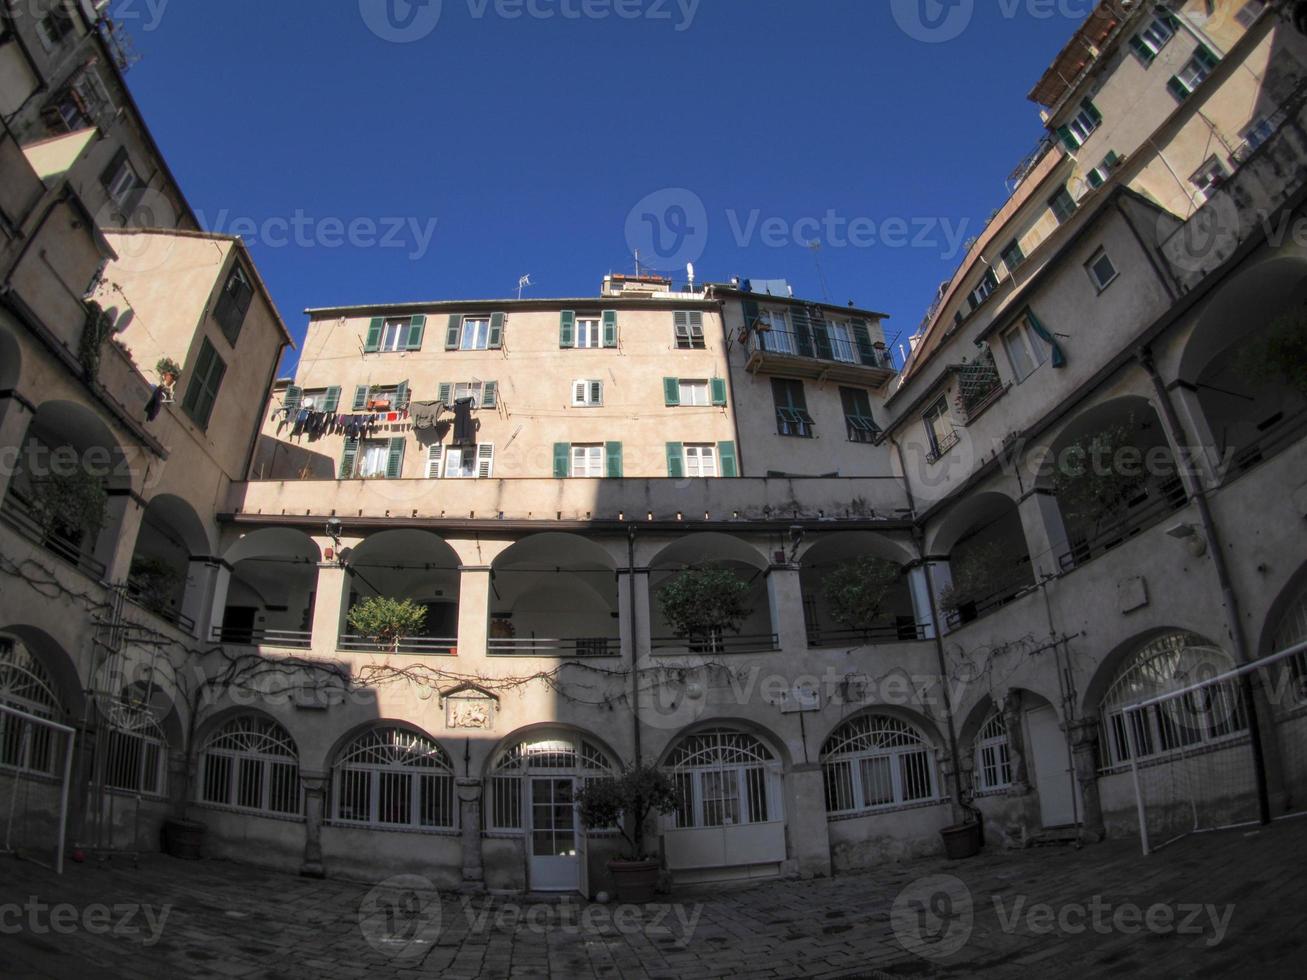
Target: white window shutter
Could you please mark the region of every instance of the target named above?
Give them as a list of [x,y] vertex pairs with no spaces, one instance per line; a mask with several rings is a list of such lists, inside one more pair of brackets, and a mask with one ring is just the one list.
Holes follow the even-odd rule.
[[603,386],[601,381],[590,381],[590,404],[595,405],[602,405],[602,390]]
[[478,464],[477,479],[489,479],[493,476],[494,444],[478,444],[477,451]]
[[442,444],[436,443],[429,446],[426,467],[426,478],[431,479],[436,479],[440,478],[441,472],[441,463],[443,448]]
[[574,381],[573,405],[586,405],[586,381]]

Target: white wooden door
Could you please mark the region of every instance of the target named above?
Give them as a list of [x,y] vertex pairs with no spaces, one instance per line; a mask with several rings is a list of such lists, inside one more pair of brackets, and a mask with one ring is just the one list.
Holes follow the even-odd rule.
[[578,833],[572,777],[530,777],[530,824],[528,835],[530,886],[534,891],[574,891],[580,888],[580,855],[578,845]]
[[1055,710],[1050,706],[1046,705],[1026,711],[1026,742],[1040,803],[1041,819],[1044,829],[1077,824],[1074,775],[1071,769],[1066,737],[1059,724]]

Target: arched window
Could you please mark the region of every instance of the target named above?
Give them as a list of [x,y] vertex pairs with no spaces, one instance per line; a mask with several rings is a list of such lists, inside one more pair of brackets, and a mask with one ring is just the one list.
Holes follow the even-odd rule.
[[712,729],[687,736],[676,745],[665,763],[680,791],[681,805],[674,814],[672,826],[676,828],[729,826],[770,822],[782,819],[780,784],[780,764],[773,752],[758,739],[747,733],[725,729]]
[[455,829],[456,824],[453,768],[447,753],[430,737],[399,728],[375,728],[363,732],[342,750],[335,764],[334,820],[387,828]]
[[864,715],[843,724],[828,738],[821,755],[828,814],[835,815],[869,812],[915,802],[934,800],[939,793],[934,756],[928,741],[914,728],[901,720],[884,716]]
[[1234,668],[1234,660],[1199,636],[1185,632],[1173,632],[1157,637],[1142,646],[1119,671],[1101,702],[1103,762],[1109,767],[1129,763],[1136,743],[1142,760],[1240,735],[1247,727],[1237,681],[1232,679],[1129,714],[1134,723],[1127,727],[1126,709],[1131,706],[1197,684]]
[[979,790],[990,791],[1006,788],[1011,784],[1012,776],[1008,738],[1005,719],[1001,710],[995,710],[982,728],[976,740],[976,758],[975,769]]
[[[1290,648],[1307,640],[1307,587],[1304,587],[1289,608],[1285,611],[1274,637],[1274,652],[1279,652]],[[1302,681],[1307,680],[1307,650],[1289,658],[1294,674],[1300,682],[1299,699],[1307,698],[1307,685],[1301,685]]]
[[588,739],[578,735],[565,733],[523,740],[511,746],[502,753],[491,770],[488,824],[490,829],[500,831],[518,831],[524,828],[523,799],[523,782],[532,775],[567,777],[572,776],[584,783],[614,773],[615,767],[604,751]]
[[256,812],[299,814],[302,810],[297,750],[292,738],[284,728],[270,719],[248,716],[235,719],[213,733],[204,744],[200,782],[202,802]]
[[[31,715],[54,720],[61,710],[52,682],[44,667],[23,644],[11,637],[0,635],[0,703]],[[54,775],[58,762],[58,754],[55,750],[56,733],[52,730],[0,712],[0,766],[26,771]]]
[[167,745],[166,738],[158,721],[148,705],[140,703],[125,691],[120,699],[109,702],[106,707],[108,720],[103,782],[106,787],[147,795],[162,796],[165,791]]

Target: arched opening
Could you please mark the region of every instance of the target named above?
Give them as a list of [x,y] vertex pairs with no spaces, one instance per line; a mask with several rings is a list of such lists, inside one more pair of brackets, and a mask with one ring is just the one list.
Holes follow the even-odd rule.
[[385,648],[399,652],[433,655],[449,654],[457,648],[459,613],[460,561],[452,548],[436,535],[421,530],[403,529],[386,531],[369,536],[362,544],[345,554],[348,570],[344,621],[341,625],[340,648],[347,650],[376,650],[381,647],[377,636],[364,634],[350,623],[350,613],[361,604],[375,598],[411,601],[426,613],[420,630],[397,641],[387,641]]
[[[687,534],[659,552],[649,563],[650,626],[653,649],[673,653],[687,650],[692,653],[755,652],[775,650],[779,642],[770,599],[766,559],[755,547],[731,535],[716,533]],[[728,621],[713,611],[731,605],[739,616]],[[695,575],[703,571],[726,573],[729,577],[724,586],[712,577]],[[678,616],[685,617],[688,611],[691,622],[677,621]],[[737,588],[728,579],[740,583]]]
[[210,734],[200,750],[198,803],[258,814],[297,815],[302,813],[303,805],[299,772],[299,754],[293,738],[282,726],[270,718],[254,714],[234,718]]
[[208,581],[205,568],[192,562],[208,557],[211,551],[208,534],[193,508],[180,497],[164,494],[151,499],[144,512],[131,563],[127,593],[132,601],[193,634],[200,616]]
[[1004,494],[990,492],[970,497],[946,517],[935,537],[934,553],[948,555],[947,566],[934,565],[936,593],[948,626],[953,629],[975,620],[1019,598],[1035,584],[1035,577],[1020,515],[1016,504]]
[[662,764],[675,782],[680,796],[680,807],[663,818],[663,838],[668,867],[675,872],[704,874],[732,868],[751,874],[776,872],[786,857],[782,762],[779,753],[763,739],[743,729],[723,726],[708,728],[682,735],[670,745]]
[[943,796],[943,786],[937,767],[935,747],[918,727],[900,718],[868,712],[849,720],[834,730],[823,745],[820,758],[822,764],[827,816],[844,816],[873,813],[936,800]]
[[365,825],[375,829],[423,828],[433,830],[454,830],[457,826],[453,765],[448,753],[430,735],[415,729],[379,725],[366,728],[345,744],[338,753],[332,768],[333,778],[332,820],[344,824]]
[[[22,361],[21,350],[13,334],[5,327],[0,324],[0,392],[14,392],[18,389],[21,376]],[[0,397],[0,424],[4,421],[11,410],[24,411],[23,407],[15,404],[12,396]]]
[[[43,663],[16,635],[0,634],[0,704],[34,717],[59,722],[67,715],[57,692],[55,682]],[[0,768],[21,773],[36,773],[51,776],[58,774],[63,758],[63,737],[55,730],[31,723],[16,715],[0,712]]]
[[1223,462],[1225,480],[1240,475],[1295,440],[1307,415],[1307,376],[1303,375],[1302,352],[1307,332],[1307,260],[1281,256],[1246,270],[1220,288],[1207,306],[1186,345],[1181,363],[1179,396],[1198,417],[1198,436],[1211,440],[1215,458]]
[[488,653],[493,656],[600,657],[620,654],[619,604],[615,562],[599,544],[575,535],[550,532],[527,537],[504,551],[492,564]]
[[305,533],[289,528],[265,528],[245,535],[224,554],[226,569],[219,574],[219,584],[214,596],[215,622],[214,638],[224,643],[305,648],[310,647],[313,612],[316,598],[318,564],[321,560],[320,548]]
[[539,730],[526,735],[511,735],[491,758],[488,770],[486,825],[489,831],[523,835],[526,843],[529,888],[536,891],[587,891],[587,829],[580,825],[574,803],[577,790],[591,780],[613,775],[617,770],[617,759],[593,737],[569,730]]
[[[1059,567],[1065,571],[1083,564],[1119,545],[1185,505],[1186,494],[1165,433],[1155,410],[1145,398],[1133,396],[1115,399],[1088,410],[1065,427],[1052,445],[1045,484],[1054,490],[1067,546],[1057,557]],[[1063,535],[1050,534],[1050,538],[1061,539]]]
[[801,559],[800,578],[809,646],[816,647],[925,639],[930,617],[924,601],[919,609],[904,565],[911,557],[899,546],[872,532],[848,532],[824,537],[805,552]]
[[91,410],[74,402],[52,401],[42,404],[33,416],[9,483],[2,510],[7,522],[25,537],[98,579],[104,576],[115,549],[132,479],[122,449],[105,423]]

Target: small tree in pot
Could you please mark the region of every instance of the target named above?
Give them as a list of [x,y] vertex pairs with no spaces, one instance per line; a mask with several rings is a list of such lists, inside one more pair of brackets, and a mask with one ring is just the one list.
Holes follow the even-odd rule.
[[720,649],[722,631],[729,629],[738,634],[743,622],[751,612],[746,603],[749,586],[730,569],[708,566],[684,570],[664,585],[659,592],[658,597],[663,614],[676,636],[683,637],[714,651]]
[[32,516],[47,536],[58,538],[76,547],[84,540],[94,543],[96,537],[107,522],[107,509],[108,495],[102,482],[96,477],[80,469],[70,473],[53,473],[32,481],[32,501],[30,507]]
[[888,560],[873,556],[863,556],[836,566],[823,581],[823,591],[832,619],[848,630],[867,632],[886,622],[885,607],[891,593],[902,577],[900,567]]
[[374,639],[380,647],[396,652],[400,643],[405,637],[419,634],[425,627],[427,610],[410,599],[399,600],[383,596],[374,596],[362,600],[350,610],[347,619],[350,626],[357,634]]
[[649,764],[624,769],[619,775],[593,780],[578,791],[577,800],[583,824],[593,828],[617,827],[626,845],[624,856],[607,862],[619,899],[630,902],[648,902],[654,898],[660,864],[658,858],[648,855],[645,849],[645,826],[654,813],[665,814],[675,811],[682,801],[673,781],[662,769]]

